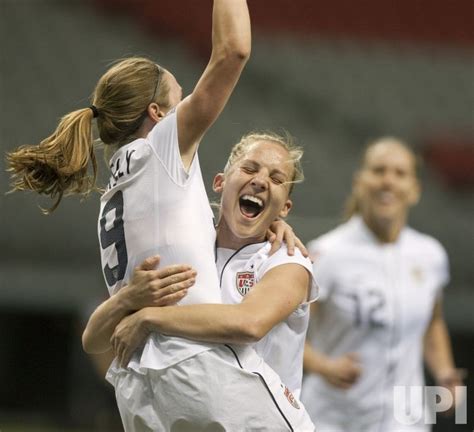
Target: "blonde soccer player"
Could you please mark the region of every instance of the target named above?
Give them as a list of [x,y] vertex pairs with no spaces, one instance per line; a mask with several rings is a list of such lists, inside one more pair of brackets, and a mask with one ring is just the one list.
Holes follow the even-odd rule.
[[[365,151],[360,168],[355,173],[352,192],[348,207],[349,218],[347,222],[309,243],[308,248],[314,259],[321,291],[320,301],[314,305],[305,358],[306,377],[303,384],[302,398],[312,418],[317,419],[320,432],[427,432],[431,427],[425,423],[424,409],[422,397],[398,397],[394,387],[401,386],[406,395],[416,386],[421,392],[424,381],[423,359],[439,385],[444,385],[454,392],[454,386],[460,384],[460,377],[454,366],[449,338],[442,313],[442,292],[449,279],[447,254],[441,244],[435,239],[408,226],[407,220],[410,209],[418,202],[421,190],[417,174],[416,154],[403,142],[393,137],[385,137],[372,142]],[[405,425],[397,419],[395,409],[414,418]]]
[[[182,100],[182,88],[171,72],[148,58],[132,58],[119,61],[104,74],[96,85],[91,106],[73,112],[63,117],[55,132],[36,146],[25,146],[8,154],[8,162],[13,175],[13,187],[17,190],[32,190],[56,199],[50,212],[59,204],[63,196],[74,193],[86,194],[95,188],[96,163],[92,137],[92,121],[96,121],[101,140],[112,155],[110,161],[111,180],[102,196],[98,226],[103,273],[115,307],[115,316],[125,313],[118,295],[130,276],[133,268],[145,257],[159,253],[164,264],[188,262],[198,273],[193,289],[182,303],[217,303],[221,300],[214,260],[215,233],[212,214],[202,180],[197,149],[206,132],[223,110],[250,55],[250,21],[246,0],[213,0],[212,51],[209,62],[191,94]],[[125,431],[210,430],[237,430],[247,428],[278,428],[285,424],[280,412],[258,376],[239,368],[232,353],[225,347],[152,333],[144,349],[125,369],[113,363],[108,375],[115,388],[117,401]],[[269,375],[277,376],[249,349],[244,353]],[[108,348],[88,343],[87,334],[84,345],[87,351],[100,352]],[[235,411],[235,399],[240,399],[240,414]],[[236,381],[243,397],[235,394]],[[88,175],[88,167],[92,167],[92,177]]]
[[[292,207],[290,195],[294,183],[302,180],[303,175],[300,160],[303,151],[292,144],[292,140],[270,133],[253,133],[243,137],[234,147],[224,171],[214,178],[214,190],[221,195],[221,208],[217,226],[217,265],[223,302],[228,304],[207,304],[160,307],[144,307],[120,321],[110,322],[107,304],[88,324],[90,334],[103,338],[103,344],[109,343],[110,327],[115,326],[111,343],[121,364],[126,365],[133,360],[151,333],[155,332],[184,337],[194,340],[225,344],[243,370],[249,370],[260,376],[271,394],[286,424],[274,430],[312,431],[314,427],[305,413],[304,405],[298,399],[301,387],[304,345],[309,316],[309,304],[317,298],[317,286],[313,277],[311,263],[297,248],[291,257],[284,243],[275,253],[270,254],[271,244],[266,239],[266,233],[275,219],[286,217]],[[146,270],[153,258],[136,270],[130,283],[123,291],[123,302],[132,302],[147,292],[152,293],[159,285],[166,293],[174,280],[162,276],[167,274],[167,267],[157,271]],[[254,366],[246,353],[251,345],[262,359],[277,372],[281,379],[273,379]],[[243,395],[237,382],[234,391],[237,405]],[[269,425],[265,430],[273,430]]]

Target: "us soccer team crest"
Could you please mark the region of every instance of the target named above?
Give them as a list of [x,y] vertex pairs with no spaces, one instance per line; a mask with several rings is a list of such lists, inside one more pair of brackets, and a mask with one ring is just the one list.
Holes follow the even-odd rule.
[[300,409],[300,407],[297,401],[292,393],[288,388],[289,387],[284,386],[284,394],[287,399],[294,408],[299,409]]
[[248,271],[244,272],[237,272],[236,277],[236,286],[239,293],[243,296],[245,296],[254,285],[255,283],[255,279],[254,272]]

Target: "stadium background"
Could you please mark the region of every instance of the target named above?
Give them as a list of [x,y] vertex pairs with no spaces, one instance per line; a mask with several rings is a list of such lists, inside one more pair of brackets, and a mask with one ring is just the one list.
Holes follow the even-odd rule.
[[[249,0],[254,36],[252,57],[226,110],[206,138],[200,155],[207,185],[223,164],[233,143],[249,129],[286,129],[305,147],[305,181],[294,192],[295,208],[289,221],[305,242],[335,226],[340,221],[343,202],[350,188],[352,174],[364,144],[371,138],[392,133],[406,139],[424,156],[422,201],[412,212],[411,225],[438,238],[448,250],[451,263],[452,281],[445,295],[445,313],[453,340],[457,366],[470,369],[468,391],[472,388],[474,327],[473,201],[474,181],[473,86],[474,1],[408,0],[391,1]],[[49,202],[27,194],[6,195],[8,180],[3,161],[0,176],[0,431],[119,431],[112,390],[102,382],[89,358],[81,351],[80,332],[90,312],[107,295],[100,270],[96,230],[98,203],[96,195],[85,201],[67,198],[53,215],[45,218],[37,208]],[[52,131],[59,117],[71,110],[88,106],[93,86],[112,60],[129,55],[147,55],[174,73],[188,94],[201,72],[209,55],[211,1],[181,0],[162,2],[147,0],[0,0],[1,79],[0,84],[0,142],[2,153],[24,143],[36,143]],[[435,431],[472,431],[472,426],[454,426],[452,421],[439,418]]]

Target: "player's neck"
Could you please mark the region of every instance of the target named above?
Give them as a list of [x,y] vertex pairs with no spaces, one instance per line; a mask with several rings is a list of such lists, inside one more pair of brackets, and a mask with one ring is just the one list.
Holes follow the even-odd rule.
[[364,222],[371,232],[372,232],[379,242],[384,243],[395,243],[398,239],[403,228],[405,224],[405,218],[401,219],[402,218],[387,220],[374,218],[367,215],[362,215]]
[[219,222],[216,227],[217,237],[217,247],[225,248],[228,249],[237,250],[249,244],[258,243],[265,241],[265,234],[256,236],[248,237],[240,237],[235,234],[229,227],[226,222],[224,218],[220,218]]

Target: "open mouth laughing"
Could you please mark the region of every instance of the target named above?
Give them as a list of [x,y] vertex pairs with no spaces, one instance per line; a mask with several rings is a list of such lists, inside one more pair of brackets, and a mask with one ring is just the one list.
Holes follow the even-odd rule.
[[244,194],[239,198],[239,202],[240,210],[243,216],[251,219],[255,218],[263,211],[264,207],[264,201],[260,198],[256,196],[248,194]]
[[384,191],[379,191],[375,196],[377,202],[383,205],[390,205],[396,202],[396,197],[394,193],[390,191],[382,190]]

